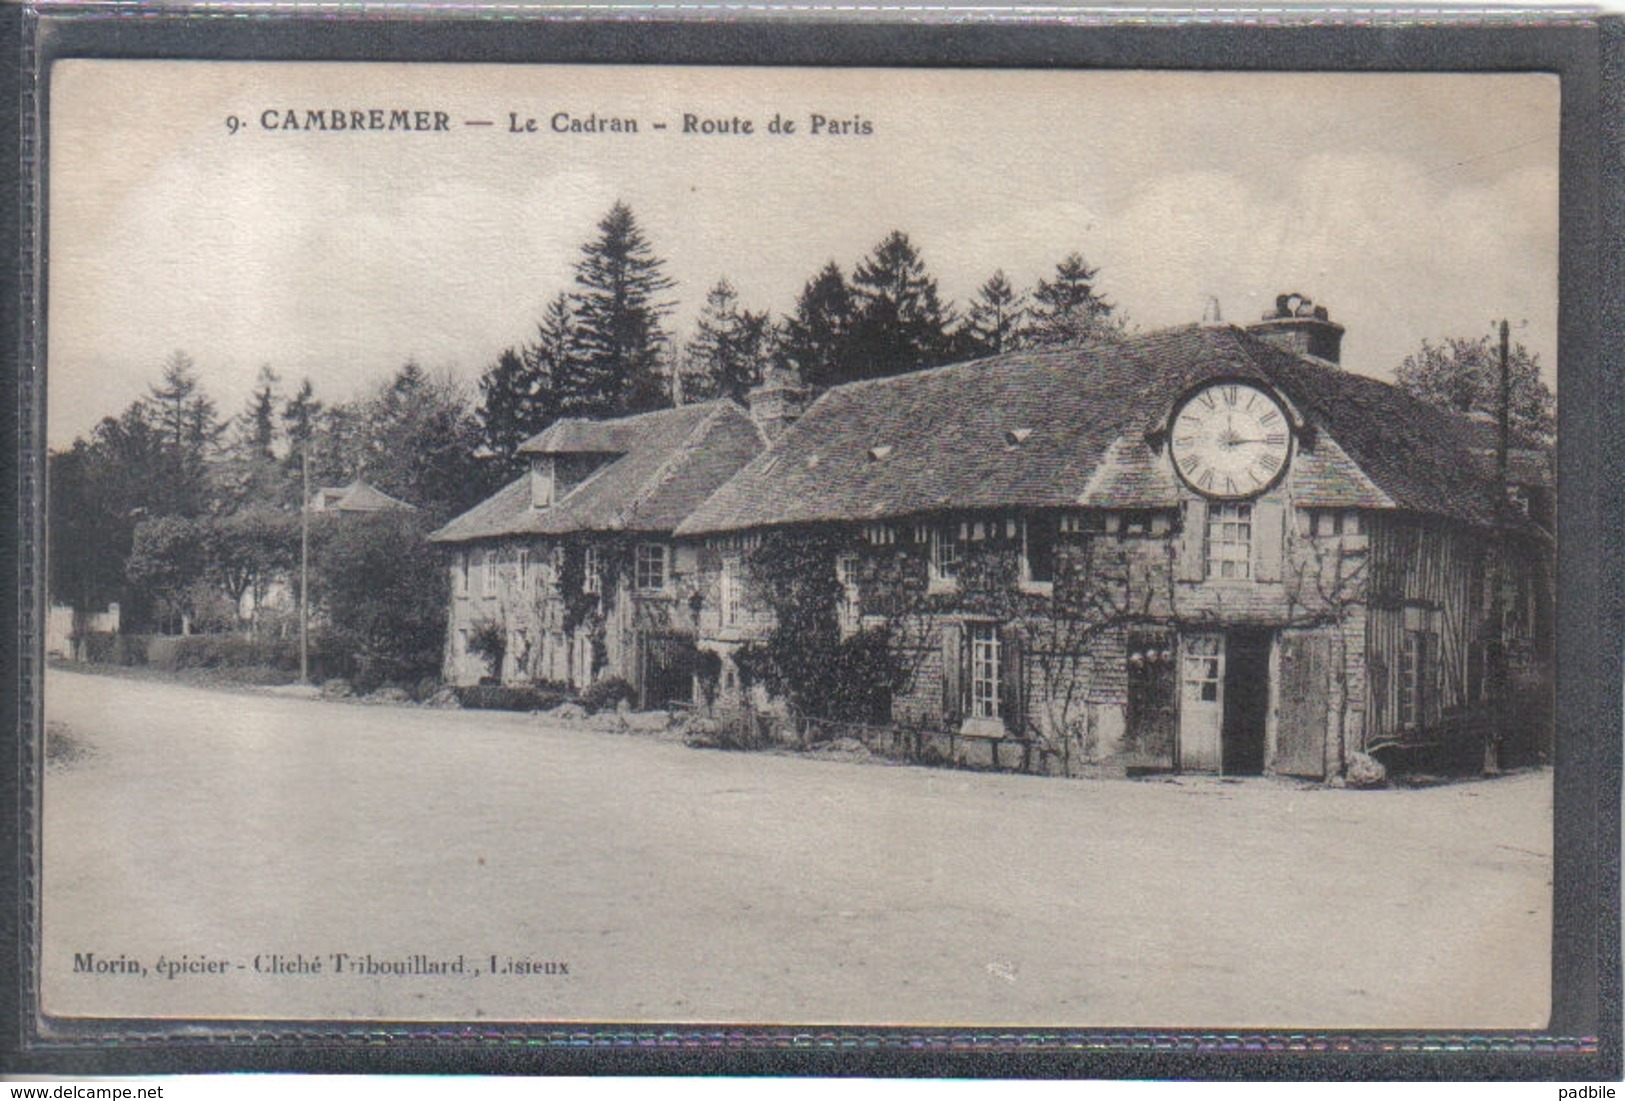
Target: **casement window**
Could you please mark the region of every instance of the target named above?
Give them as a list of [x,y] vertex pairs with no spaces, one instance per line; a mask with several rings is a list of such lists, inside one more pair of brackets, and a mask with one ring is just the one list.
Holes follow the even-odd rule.
[[878,546],[891,545],[896,544],[897,529],[889,524],[876,523],[865,526],[865,538],[870,544]]
[[723,560],[720,579],[720,610],[722,626],[731,628],[739,626],[744,620],[743,577],[743,562],[738,558],[730,557]]
[[470,581],[470,553],[467,549],[458,554],[457,571],[457,593],[464,595],[468,594]]
[[969,717],[980,719],[996,719],[1000,717],[1001,650],[998,626],[993,623],[972,623],[967,625],[970,648]]
[[666,588],[668,547],[664,544],[656,543],[645,543],[637,545],[634,567],[634,586],[636,590],[645,592],[662,591]]
[[517,576],[519,588],[523,591],[529,591],[531,584],[531,557],[529,549],[521,548],[517,554]]
[[952,585],[956,579],[961,550],[956,527],[943,525],[933,528],[931,534],[930,583],[934,585]]
[[1282,581],[1285,538],[1285,508],[1282,502],[1267,497],[1248,502],[1213,502],[1196,498],[1184,502],[1176,577],[1183,582],[1252,580],[1263,584]]
[[1026,680],[1023,642],[1019,631],[991,621],[950,621],[942,624],[943,720],[950,724],[993,720],[1001,722],[1006,730],[1017,734],[1026,733]]
[[489,549],[484,552],[483,563],[483,593],[488,596],[496,594],[498,578],[498,552],[494,549]]
[[1246,579],[1252,576],[1252,551],[1253,506],[1249,504],[1226,503],[1211,505],[1208,510],[1206,548],[1207,574],[1209,578],[1232,579]]
[[855,623],[860,615],[861,602],[860,579],[860,557],[854,554],[843,554],[836,558],[836,573],[843,590],[843,605],[840,613],[849,623]]
[[1354,509],[1308,508],[1300,510],[1299,522],[1301,531],[1304,535],[1315,538],[1327,538],[1347,536],[1356,536],[1361,534],[1360,513]]
[[601,590],[602,566],[600,551],[596,545],[589,545],[584,548],[583,560],[582,593],[596,596]]
[[469,653],[469,631],[465,628],[459,628],[457,631],[457,657],[467,657]]
[[1056,520],[1049,516],[1035,516],[1025,520],[1022,526],[1023,550],[1023,581],[1035,584],[1051,583],[1054,579],[1056,528]]

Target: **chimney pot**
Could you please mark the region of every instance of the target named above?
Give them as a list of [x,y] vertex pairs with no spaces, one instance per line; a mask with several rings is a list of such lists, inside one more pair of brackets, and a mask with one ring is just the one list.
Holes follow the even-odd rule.
[[1345,330],[1343,326],[1331,320],[1326,307],[1317,305],[1305,295],[1294,292],[1277,296],[1274,311],[1246,328],[1248,332],[1295,355],[1315,358],[1335,365],[1340,363],[1341,341]]

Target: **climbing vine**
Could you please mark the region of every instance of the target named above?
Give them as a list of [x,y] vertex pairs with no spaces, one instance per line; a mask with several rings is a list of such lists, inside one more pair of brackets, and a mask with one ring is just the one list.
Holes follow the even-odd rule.
[[836,558],[851,545],[847,539],[828,532],[769,533],[746,559],[751,588],[773,611],[775,627],[764,639],[741,648],[734,656],[743,687],[760,682],[770,694],[783,698],[800,714],[843,721],[884,722],[892,694],[903,687],[906,674],[894,653],[887,630],[862,631],[843,639],[839,609],[845,592],[836,572]]

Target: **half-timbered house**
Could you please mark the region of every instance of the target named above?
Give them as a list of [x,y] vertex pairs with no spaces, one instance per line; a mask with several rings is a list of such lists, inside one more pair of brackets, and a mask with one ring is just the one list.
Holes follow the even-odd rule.
[[882,630],[909,673],[890,702],[890,721],[943,732],[956,759],[1074,772],[1103,768],[1335,776],[1356,752],[1461,737],[1490,706],[1538,719],[1550,709],[1550,471],[1539,445],[1518,440],[1507,464],[1512,493],[1498,485],[1495,427],[1420,402],[1394,386],[1338,367],[1342,327],[1294,296],[1256,326],[1194,325],[1063,350],[1029,351],[833,388],[676,527],[679,546],[692,544],[699,644],[722,655],[722,696],[741,690],[732,655],[774,623],[750,586],[752,548],[774,533],[822,539],[839,582],[844,630]]

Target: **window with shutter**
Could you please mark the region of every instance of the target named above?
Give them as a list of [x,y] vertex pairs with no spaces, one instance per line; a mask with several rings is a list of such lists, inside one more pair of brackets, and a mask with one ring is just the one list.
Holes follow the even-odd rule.
[[1200,499],[1190,499],[1184,505],[1183,537],[1178,566],[1178,580],[1190,582],[1201,581],[1206,577],[1206,557],[1207,501]]
[[943,696],[943,720],[950,725],[958,722],[964,716],[964,676],[963,633],[961,624],[948,622],[942,626]]
[[1001,710],[1007,729],[1019,737],[1025,733],[1026,696],[1024,652],[1021,636],[1014,630],[1007,629],[1000,634]]
[[1253,506],[1253,578],[1260,582],[1276,582],[1281,580],[1281,563],[1284,532],[1284,509],[1281,501],[1259,500]]

